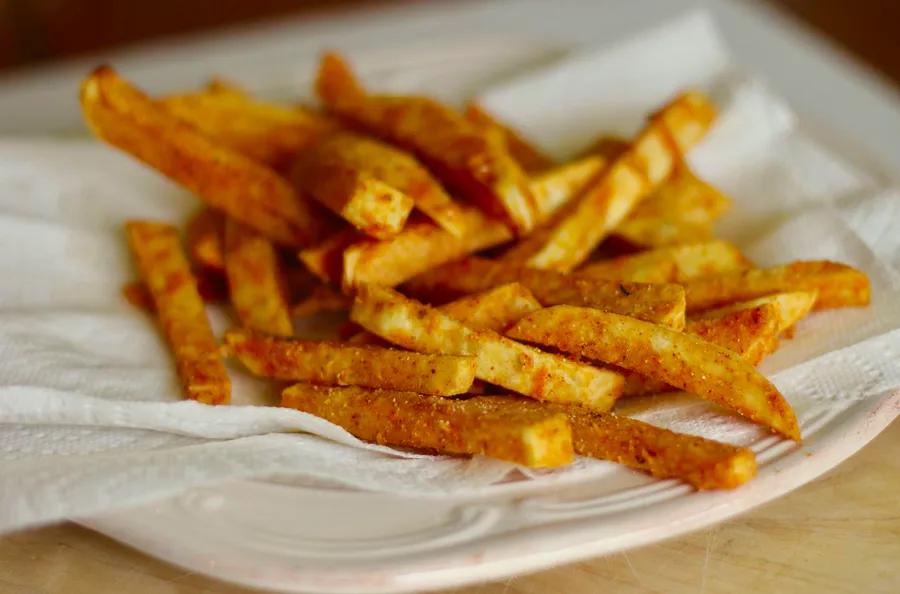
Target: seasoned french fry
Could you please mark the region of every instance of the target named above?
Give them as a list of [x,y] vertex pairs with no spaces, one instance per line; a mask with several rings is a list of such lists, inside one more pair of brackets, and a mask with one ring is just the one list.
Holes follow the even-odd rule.
[[573,458],[571,433],[564,415],[531,408],[520,410],[509,409],[499,414],[486,414],[486,404],[492,397],[480,397],[458,400],[397,391],[373,390],[355,387],[329,388],[300,384],[284,389],[281,405],[316,415],[340,426],[359,438],[385,445],[423,449],[450,454],[479,454],[531,467],[554,467],[569,463]]
[[689,319],[686,324],[685,332],[737,353],[746,361],[752,365],[756,365],[767,355],[777,349],[781,315],[772,303],[762,303],[752,307],[735,310],[714,318],[698,319]]
[[310,242],[325,225],[306,199],[297,195],[286,181],[270,169],[211,140],[160,107],[107,66],[98,69],[82,83],[81,102],[87,123],[99,138],[129,153],[187,188],[210,205],[247,224],[273,240],[291,246],[302,246]]
[[194,214],[188,222],[186,230],[186,244],[188,253],[195,266],[224,272],[224,250],[223,246],[224,236],[224,218],[221,213],[210,208],[203,208]]
[[375,135],[395,143],[413,152],[448,184],[492,215],[503,219],[519,232],[528,232],[536,223],[536,205],[530,190],[527,176],[508,153],[501,136],[486,133],[454,110],[428,98],[370,95],[361,87],[344,61],[335,54],[326,54],[322,60],[317,81],[318,94],[330,111]]
[[746,482],[756,474],[756,460],[752,450],[694,436],[677,433],[636,420],[610,413],[600,413],[573,406],[538,403],[517,397],[496,396],[491,399],[491,414],[501,414],[507,410],[542,409],[565,414],[571,428],[575,453],[615,462],[646,473],[661,479],[680,479],[698,489],[733,489]]
[[474,330],[490,330],[501,332],[526,315],[543,307],[528,289],[519,283],[508,283],[489,290],[464,297],[440,306],[439,311],[463,323]]
[[580,403],[595,410],[609,410],[622,387],[622,377],[617,373],[580,363],[521,344],[490,331],[475,331],[440,311],[409,299],[390,289],[374,285],[361,285],[351,311],[351,319],[371,332],[392,343],[420,352],[475,356],[477,360],[476,377],[539,400]]
[[608,165],[609,161],[600,155],[590,155],[583,158],[545,170],[533,176],[531,182],[531,188],[538,206],[539,220],[546,220],[576,195]]
[[632,145],[570,205],[561,211],[550,225],[546,234],[538,234],[524,241],[522,251],[532,250],[526,264],[536,268],[569,271],[582,263],[595,247],[627,217],[641,199],[670,175],[684,152],[702,138],[715,116],[715,109],[706,97],[696,91],[681,95],[654,116]]
[[814,310],[867,305],[870,300],[870,283],[865,273],[843,264],[829,261],[798,261],[786,265],[763,269],[753,269],[698,279],[685,283],[688,312],[695,312],[736,302],[748,300],[774,293],[802,291],[817,292]]
[[494,130],[502,135],[510,156],[528,173],[546,170],[553,166],[553,161],[536,147],[524,138],[520,133],[499,121],[482,107],[473,101],[466,105],[464,116],[471,122],[481,127]]
[[665,247],[611,259],[590,263],[578,269],[577,273],[582,276],[639,282],[670,282],[681,283],[692,279],[729,272],[744,270],[750,267],[750,263],[732,243],[717,241]]
[[142,281],[133,281],[127,283],[122,286],[122,294],[131,305],[148,313],[155,313],[156,309],[152,296]]
[[544,306],[566,304],[592,307],[636,317],[680,329],[684,324],[683,290],[677,285],[633,283],[583,277],[578,274],[566,273],[512,266],[503,262],[471,257],[426,272],[406,284],[404,288],[411,293],[431,301],[439,301],[485,290],[504,283],[517,282],[527,287]]
[[233,220],[227,220],[225,231],[225,268],[232,304],[242,325],[249,329],[281,336],[293,335],[293,326],[284,294],[282,274],[279,267],[278,257],[272,244],[263,236]]
[[700,313],[697,319],[715,319],[736,312],[755,308],[767,304],[771,305],[775,309],[778,319],[778,332],[782,333],[787,331],[808,314],[812,310],[817,298],[817,291],[800,291],[776,293],[748,301],[738,302],[718,309],[706,310]]
[[333,342],[324,342],[265,336],[239,330],[229,330],[224,337],[230,353],[255,375],[282,380],[302,381],[327,385],[351,385],[447,396],[462,394],[468,390],[475,378],[476,362],[474,357],[425,354],[373,346],[354,346]]
[[[221,273],[196,268],[192,273],[197,286],[198,294],[205,303],[220,303],[228,300],[228,292],[227,281]],[[122,294],[130,304],[149,313],[156,313],[152,295],[142,281],[133,281],[123,284],[122,289]]]
[[126,226],[129,244],[144,283],[150,292],[161,327],[174,356],[179,376],[188,397],[207,404],[226,404],[230,398],[230,380],[219,357],[218,346],[213,336],[205,310],[175,228],[169,225],[145,221],[129,221]]
[[615,365],[635,371],[652,379],[657,379],[731,409],[794,440],[800,440],[799,426],[791,406],[770,382],[736,353],[689,335],[633,318],[586,308],[558,306],[534,312],[524,317],[505,334],[513,338],[554,347],[564,352]]
[[331,286],[322,284],[313,287],[312,291],[298,303],[291,307],[291,314],[296,317],[309,317],[320,313],[340,311],[345,311],[349,310],[352,303],[352,298],[340,292]]
[[466,230],[463,236],[455,237],[446,231],[428,222],[411,223],[393,238],[379,241],[371,240],[362,240],[345,249],[343,253],[343,286],[348,289],[363,283],[377,283],[387,286],[395,286],[422,272],[477,251],[501,244],[511,239],[512,235],[508,228],[498,221],[488,218],[475,208],[465,206],[464,225]]
[[344,251],[353,244],[360,242],[364,237],[350,226],[336,232],[318,244],[301,250],[298,255],[300,260],[312,274],[324,282],[334,284],[340,284],[343,274],[343,265]]

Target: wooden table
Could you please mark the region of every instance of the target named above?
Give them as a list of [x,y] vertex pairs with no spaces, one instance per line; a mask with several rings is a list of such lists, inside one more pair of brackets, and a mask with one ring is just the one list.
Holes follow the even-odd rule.
[[[900,592],[900,422],[895,422],[863,450],[825,476],[780,499],[724,524],[670,541],[614,555],[493,584],[455,590],[444,594],[593,594],[598,592],[631,593],[716,593],[867,594]],[[224,584],[147,557],[102,536],[71,524],[13,534],[0,539],[0,592],[7,594],[43,593],[92,594],[198,593],[235,594],[251,590]]]

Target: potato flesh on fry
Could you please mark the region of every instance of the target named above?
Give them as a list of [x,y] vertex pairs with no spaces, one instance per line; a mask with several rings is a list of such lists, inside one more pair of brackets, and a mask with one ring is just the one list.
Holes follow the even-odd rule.
[[490,129],[502,135],[509,155],[528,173],[546,170],[553,166],[553,161],[536,147],[522,136],[519,132],[500,122],[477,103],[471,102],[466,107],[464,115],[471,122],[483,128]]
[[287,336],[293,335],[293,325],[284,294],[283,281],[277,254],[271,242],[253,230],[232,220],[227,220],[225,231],[225,271],[228,282],[232,305],[243,327],[268,334]]
[[104,67],[97,70],[82,83],[81,103],[88,125],[98,137],[139,159],[190,190],[212,207],[225,211],[230,216],[254,228],[274,241],[290,246],[302,246],[314,239],[322,225],[321,219],[306,199],[297,195],[286,181],[270,169],[216,143],[158,106],[141,92],[119,77],[111,68]]
[[820,261],[799,261],[773,268],[755,269],[703,278],[685,283],[688,312],[693,312],[714,308],[740,301],[748,300],[775,293],[798,291],[817,292],[814,310],[868,305],[870,298],[870,283],[865,273],[844,264],[824,260]]
[[567,464],[573,459],[571,433],[564,415],[530,408],[522,410],[508,410],[500,414],[486,414],[486,401],[491,397],[479,397],[457,400],[406,392],[367,389],[356,387],[331,388],[300,384],[284,389],[281,406],[293,408],[321,417],[342,427],[360,439],[385,445],[429,450],[437,453],[483,455],[531,467],[553,467]]
[[721,308],[701,312],[698,319],[715,319],[736,312],[756,308],[767,304],[772,306],[777,313],[778,321],[778,333],[785,332],[791,328],[811,311],[817,299],[817,291],[795,291],[774,294],[747,301],[738,302]]
[[188,398],[208,404],[227,404],[230,398],[230,380],[220,359],[218,349],[200,296],[175,228],[169,225],[145,221],[129,221],[126,226],[128,240],[143,282],[151,294],[159,322],[176,362],[177,371]]
[[464,297],[443,305],[437,308],[443,313],[461,322],[473,330],[490,330],[501,332],[529,313],[541,309],[541,305],[530,291],[519,283],[508,283],[489,290]]
[[754,368],[733,352],[690,335],[632,318],[585,308],[558,306],[528,314],[506,333],[510,337],[556,348],[564,352],[611,364],[637,372],[649,378],[662,381],[726,407],[795,440],[800,440],[799,428],[793,410],[777,389]]
[[473,357],[425,354],[373,346],[353,346],[340,343],[270,337],[232,329],[226,333],[225,342],[231,354],[236,357],[255,375],[282,380],[307,382],[328,385],[351,385],[445,396],[464,394],[471,386],[475,377],[476,362]]
[[419,352],[475,356],[477,360],[477,378],[539,400],[579,403],[597,410],[609,410],[621,389],[622,379],[619,374],[580,363],[521,344],[490,331],[475,331],[440,311],[406,298],[391,289],[374,285],[364,285],[359,288],[351,313],[351,320],[389,342]]
[[186,240],[187,250],[193,264],[199,267],[220,271],[224,271],[224,250],[223,245],[225,220],[221,213],[211,208],[203,208],[192,216],[188,223],[186,230]]
[[632,145],[583,191],[573,203],[561,211],[549,227],[549,232],[534,241],[528,240],[533,251],[526,264],[536,268],[569,271],[581,264],[597,245],[625,219],[641,199],[670,175],[683,153],[702,138],[715,116],[715,109],[706,97],[695,91],[680,96],[654,116]]
[[678,328],[684,325],[683,290],[677,285],[631,283],[582,277],[578,274],[571,274],[513,266],[503,262],[471,257],[427,272],[414,279],[404,287],[412,293],[434,301],[482,291],[504,283],[517,282],[528,288],[543,305],[567,304],[592,307],[636,317]]
[[317,82],[317,91],[329,111],[378,136],[413,152],[446,183],[493,216],[500,217],[519,232],[528,232],[535,225],[536,207],[525,173],[508,153],[500,136],[487,133],[450,108],[428,98],[370,95],[358,84],[348,66],[335,54],[323,56]]

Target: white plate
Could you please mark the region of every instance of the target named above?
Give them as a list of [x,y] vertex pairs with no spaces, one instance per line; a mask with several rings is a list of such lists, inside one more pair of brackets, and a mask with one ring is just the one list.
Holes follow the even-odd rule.
[[[562,483],[524,482],[505,485],[466,499],[412,498],[349,491],[313,489],[290,483],[244,482],[199,490],[156,504],[81,522],[144,551],[190,569],[248,585],[295,592],[395,592],[450,586],[506,576],[652,542],[720,521],[802,485],[857,451],[900,413],[900,393],[879,400],[859,402],[845,411],[801,419],[805,441],[802,448],[770,438],[755,444],[761,466],[759,478],[735,492],[699,494],[674,481],[655,481],[627,472],[578,477]],[[155,89],[184,87],[216,71],[238,79],[257,89],[276,94],[297,88],[310,71],[317,50],[325,45],[351,48],[368,74],[401,73],[378,83],[400,89],[407,83],[402,73],[415,71],[418,82],[424,72],[448,82],[439,86],[450,100],[467,95],[490,80],[551,57],[573,45],[618,38],[682,11],[686,2],[573,2],[559,3],[496,3],[353,16],[336,23],[290,24],[178,47],[160,48],[114,61]],[[891,94],[867,75],[851,69],[832,54],[815,52],[818,43],[798,36],[783,24],[730,5],[712,3],[711,8],[740,62],[763,75],[796,107],[807,123],[831,122],[824,135],[835,147],[862,147],[863,168],[883,178],[900,169],[900,117]],[[57,132],[78,127],[76,108],[63,102],[87,67],[83,62],[9,80],[0,96],[0,130]],[[415,52],[371,48],[414,44]]]

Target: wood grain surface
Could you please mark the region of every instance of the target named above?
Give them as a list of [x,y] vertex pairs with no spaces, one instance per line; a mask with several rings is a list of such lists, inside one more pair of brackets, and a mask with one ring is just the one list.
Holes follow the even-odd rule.
[[[900,424],[896,421],[863,450],[826,475],[788,495],[726,523],[676,539],[622,553],[491,584],[452,590],[443,594],[592,594],[606,591],[617,594],[686,593],[896,594],[900,589]],[[143,555],[105,537],[70,523],[6,536],[0,540],[0,592],[7,594],[186,594],[202,593],[233,594],[253,592],[174,567]]]

